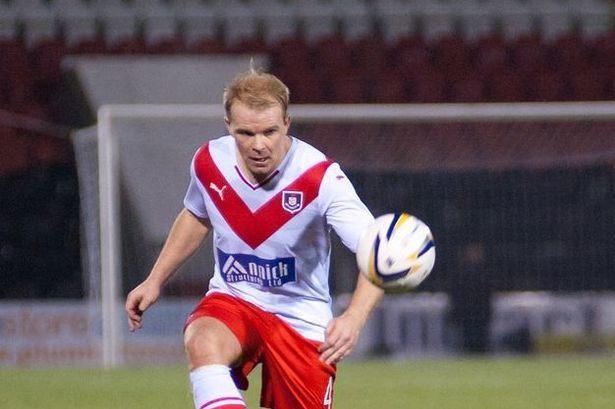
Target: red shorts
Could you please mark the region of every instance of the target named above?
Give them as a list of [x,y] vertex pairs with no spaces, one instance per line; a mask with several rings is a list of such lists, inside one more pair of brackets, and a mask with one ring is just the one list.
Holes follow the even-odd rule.
[[215,293],[204,297],[186,321],[186,327],[197,318],[207,316],[220,320],[233,332],[242,346],[243,354],[242,364],[233,369],[233,378],[240,389],[246,390],[248,386],[247,376],[258,363],[262,363],[262,375],[261,406],[273,409],[332,409],[333,386],[336,370],[335,366],[326,364],[320,360],[318,350],[319,342],[308,340],[276,316],[238,298],[224,294]]

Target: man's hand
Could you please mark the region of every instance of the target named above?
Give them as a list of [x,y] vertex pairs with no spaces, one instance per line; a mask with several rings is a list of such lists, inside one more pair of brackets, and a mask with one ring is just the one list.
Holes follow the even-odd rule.
[[130,331],[133,332],[142,327],[142,316],[146,309],[154,303],[155,303],[159,296],[162,286],[150,280],[145,280],[128,294],[125,305],[125,310],[127,314],[129,327]]
[[358,340],[360,333],[367,321],[370,314],[383,297],[384,291],[371,283],[362,274],[358,274],[357,285],[348,307],[343,314],[331,320],[325,332],[325,341],[319,348],[320,355],[321,360],[328,364],[334,364],[340,361],[350,354],[354,348]]
[[184,207],[177,217],[173,225],[161,252],[147,279],[128,294],[125,305],[130,331],[134,331],[142,327],[142,315],[159,297],[163,286],[189,257],[194,253],[210,230],[211,225],[208,219],[199,219]]
[[319,347],[320,359],[328,364],[336,364],[350,354],[354,348],[358,340],[359,336],[365,322],[347,311],[345,313],[331,320],[326,330],[324,343]]

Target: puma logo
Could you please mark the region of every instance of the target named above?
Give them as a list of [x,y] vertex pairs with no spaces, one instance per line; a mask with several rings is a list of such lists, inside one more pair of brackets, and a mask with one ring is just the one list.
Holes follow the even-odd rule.
[[218,188],[213,182],[210,182],[209,188],[215,191],[219,196],[221,200],[224,200],[223,194],[224,190],[228,187],[225,184],[222,188]]

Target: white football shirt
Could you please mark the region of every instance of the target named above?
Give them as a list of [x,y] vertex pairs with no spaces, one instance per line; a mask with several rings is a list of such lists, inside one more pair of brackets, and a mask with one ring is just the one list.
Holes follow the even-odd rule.
[[330,161],[317,149],[294,137],[291,146],[279,167],[264,181],[256,185],[249,182],[238,166],[235,139],[229,135],[208,142],[197,151],[191,164],[191,180],[184,202],[186,208],[199,218],[209,218],[213,228],[213,243],[215,259],[214,274],[209,285],[209,292],[221,292],[236,296],[278,316],[308,339],[323,341],[325,328],[332,317],[328,282],[330,255],[330,229],[334,230],[349,249],[355,253],[361,232],[373,221],[373,216],[357,195],[353,186],[337,164]]

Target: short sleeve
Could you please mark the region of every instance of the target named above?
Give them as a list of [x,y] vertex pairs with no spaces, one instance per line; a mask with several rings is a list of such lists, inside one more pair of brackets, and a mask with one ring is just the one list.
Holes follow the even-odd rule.
[[190,166],[190,181],[184,200],[184,207],[196,216],[200,218],[208,218],[207,212],[204,199],[204,190],[202,185],[195,172],[194,157]]
[[332,227],[347,248],[353,252],[356,252],[359,239],[367,226],[373,222],[374,218],[370,211],[358,196],[352,184],[336,162],[329,167],[325,174],[321,186],[320,193],[323,205],[327,224]]

